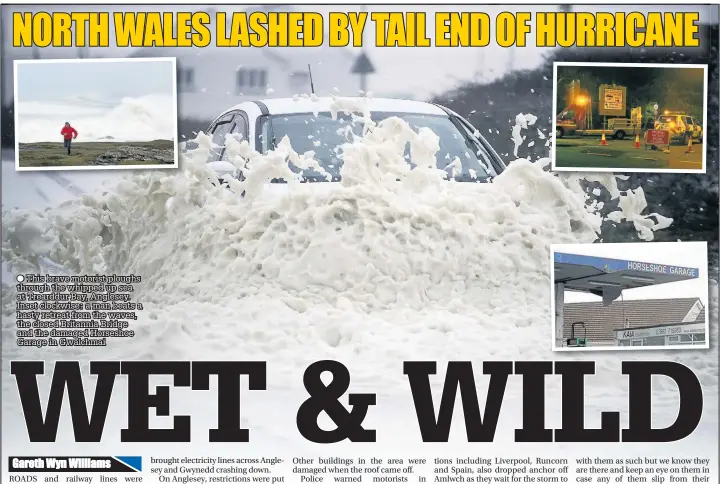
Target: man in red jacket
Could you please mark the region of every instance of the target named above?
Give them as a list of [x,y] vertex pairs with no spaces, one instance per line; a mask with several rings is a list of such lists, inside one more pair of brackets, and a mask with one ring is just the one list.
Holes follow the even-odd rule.
[[78,137],[78,132],[71,126],[69,122],[66,122],[60,133],[64,139],[64,147],[67,148],[67,154],[70,155],[71,151],[71,141]]

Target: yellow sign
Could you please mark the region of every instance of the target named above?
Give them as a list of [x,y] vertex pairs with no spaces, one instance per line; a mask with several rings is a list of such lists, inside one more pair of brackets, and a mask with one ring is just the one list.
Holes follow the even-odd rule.
[[623,105],[623,94],[622,90],[616,89],[605,89],[604,106],[605,110],[615,110],[622,109]]
[[608,85],[601,85],[599,91],[599,98],[600,100],[598,108],[599,114],[605,116],[626,116],[626,89],[624,86]]

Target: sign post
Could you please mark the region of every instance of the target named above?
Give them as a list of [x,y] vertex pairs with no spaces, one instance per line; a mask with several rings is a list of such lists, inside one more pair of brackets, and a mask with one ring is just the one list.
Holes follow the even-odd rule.
[[361,51],[354,63],[351,69],[351,74],[359,75],[360,79],[360,90],[367,96],[367,75],[375,72],[374,66],[365,52],[366,51]]

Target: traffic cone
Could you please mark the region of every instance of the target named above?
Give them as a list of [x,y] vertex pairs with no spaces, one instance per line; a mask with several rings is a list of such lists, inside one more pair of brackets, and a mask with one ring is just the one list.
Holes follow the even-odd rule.
[[640,133],[636,134],[635,142],[634,143],[634,147],[635,149],[639,149],[640,147],[640,141],[639,134]]
[[685,153],[692,153],[693,151],[692,143],[692,139],[690,136],[688,143],[687,149]]
[[607,144],[607,143],[604,131],[602,134],[601,143],[599,143],[603,146],[606,146]]

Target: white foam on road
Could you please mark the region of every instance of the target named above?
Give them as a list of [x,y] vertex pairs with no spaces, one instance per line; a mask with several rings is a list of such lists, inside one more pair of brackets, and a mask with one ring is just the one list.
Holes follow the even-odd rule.
[[2,162],[2,210],[28,209],[41,211],[71,200],[76,200],[86,193],[91,193],[100,188],[106,183],[117,184],[117,179],[121,178],[124,174],[93,171],[77,171],[19,172],[15,171],[15,162],[7,159]]
[[[6,286],[3,303],[3,365],[13,359],[198,359],[267,360],[269,389],[280,387],[289,393],[250,397],[260,409],[251,418],[263,448],[297,451],[298,440],[283,437],[296,409],[303,398],[301,371],[311,362],[327,358],[340,360],[350,368],[354,385],[373,389],[389,400],[374,413],[377,428],[386,429],[383,438],[420,451],[419,437],[406,431],[414,425],[402,363],[406,360],[546,360],[578,357],[551,353],[550,274],[550,243],[595,242],[604,221],[597,203],[583,188],[584,179],[546,172],[548,161],[517,160],[490,184],[447,182],[431,162],[438,141],[430,131],[413,132],[399,120],[388,119],[345,147],[344,183],[274,185],[270,197],[266,181],[287,169],[287,159],[301,159],[287,144],[265,157],[252,152],[245,142],[229,140],[228,152],[232,163],[246,168],[247,180],[231,182],[234,191],[249,194],[244,198],[213,184],[205,162],[212,140],[201,135],[197,149],[185,155],[179,172],[141,172],[111,188],[44,211],[13,209],[3,213],[3,257],[21,271],[36,271],[37,260],[49,260],[74,273],[110,273],[143,276],[135,297],[145,308],[133,326],[137,337],[114,341],[106,348],[17,348],[14,344],[14,292]],[[597,426],[597,409],[621,410],[628,386],[621,374],[621,361],[635,359],[680,360],[698,374],[705,392],[705,417],[695,438],[667,446],[663,452],[709,456],[717,454],[717,288],[713,283],[709,305],[713,351],[603,352],[585,356],[596,361],[597,372],[585,388],[593,426]],[[604,193],[619,201],[619,223],[632,223],[645,236],[670,222],[643,215],[642,191],[621,192],[611,174],[588,177],[602,183]],[[660,378],[653,385],[655,413],[662,422],[671,422],[677,411],[676,386]],[[406,142],[412,145],[417,168],[409,171],[400,161]],[[11,377],[4,380],[8,408],[17,402]],[[13,442],[24,443],[22,423],[11,421]],[[519,405],[510,403],[505,426],[521,417]],[[520,384],[509,385],[506,401],[518,403]],[[547,385],[558,396],[558,378]],[[181,404],[202,405],[190,397]],[[568,455],[582,447],[564,447]]]
[[[38,259],[53,261],[71,272],[133,274],[144,277],[136,298],[148,307],[137,324],[141,337],[111,347],[119,355],[161,358],[171,355],[194,358],[209,354],[231,357],[239,352],[292,368],[324,354],[360,362],[369,361],[367,377],[375,373],[374,366],[389,366],[419,353],[439,360],[465,353],[470,348],[493,358],[548,357],[549,339],[549,244],[596,241],[603,222],[597,205],[588,200],[578,177],[559,177],[543,170],[547,160],[539,163],[517,160],[491,184],[447,182],[433,164],[438,138],[430,131],[415,132],[400,119],[390,118],[344,148],[343,182],[318,191],[315,184],[287,184],[282,196],[263,197],[268,179],[282,175],[289,159],[301,160],[287,142],[265,157],[253,152],[245,141],[228,140],[229,159],[246,170],[247,180],[231,182],[236,193],[247,192],[244,199],[211,184],[205,160],[212,141],[201,135],[198,150],[188,152],[178,173],[156,172],[139,174],[104,192],[83,197],[42,213],[16,209],[3,213],[5,259],[25,271]],[[620,213],[645,235],[660,225],[641,214],[640,192],[620,192],[611,174],[594,177],[620,202]],[[402,155],[409,142],[417,168],[410,170]],[[522,115],[522,121],[532,124],[532,115]],[[19,354],[11,344],[6,351]]]

